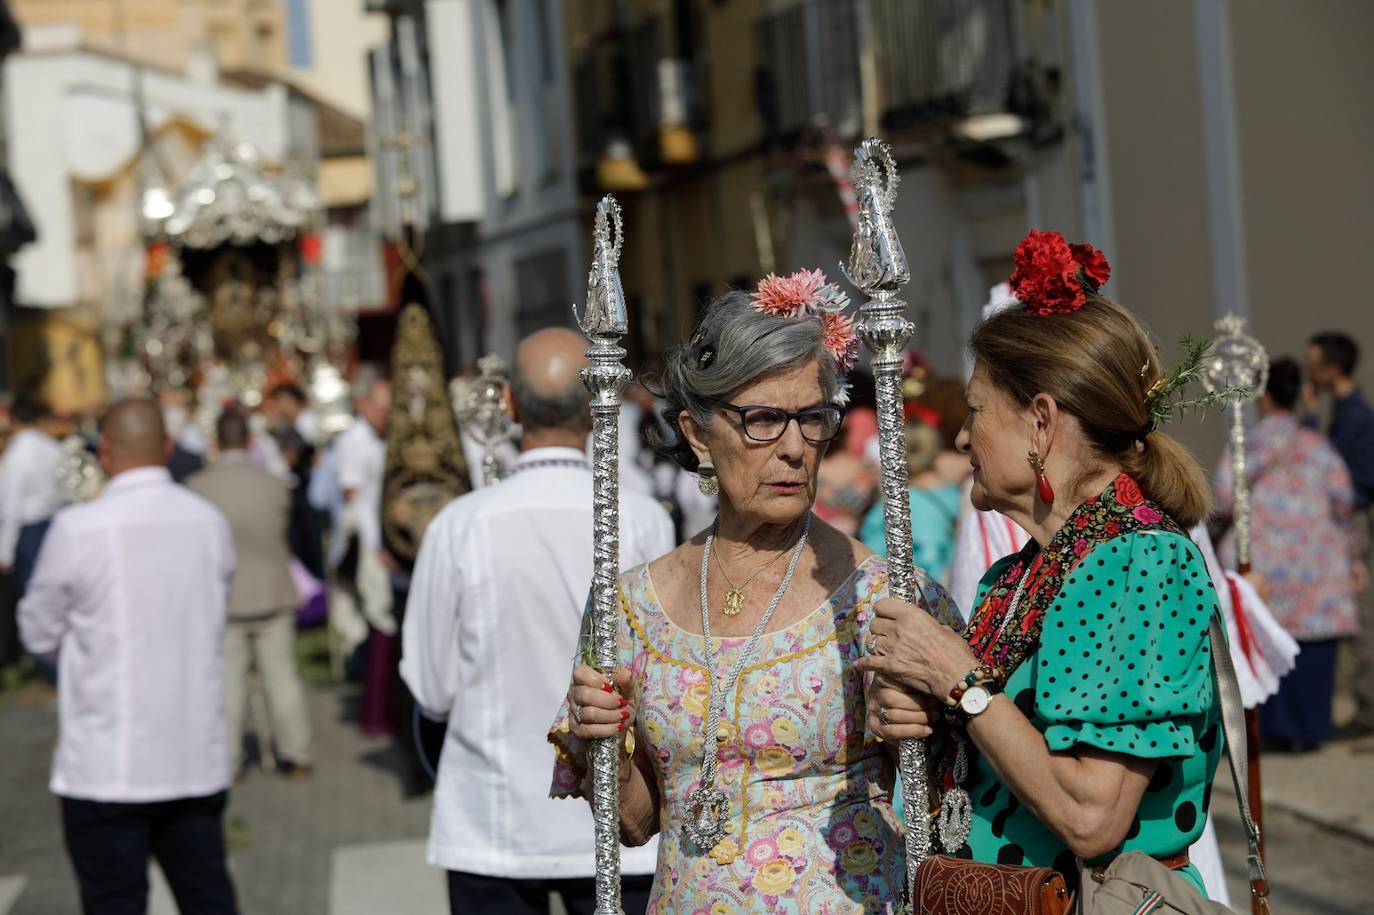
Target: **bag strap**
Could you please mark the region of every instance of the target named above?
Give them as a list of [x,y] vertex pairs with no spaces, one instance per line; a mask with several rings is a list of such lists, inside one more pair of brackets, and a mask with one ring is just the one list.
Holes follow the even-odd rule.
[[1248,873],[1252,896],[1260,913],[1269,913],[1268,899],[1269,891],[1265,869],[1260,850],[1260,830],[1252,815],[1246,773],[1247,745],[1244,708],[1234,665],[1219,614],[1213,615],[1210,626],[1211,651],[1214,671],[1220,696],[1221,714],[1228,764],[1233,778],[1241,819],[1246,832],[1248,847]]

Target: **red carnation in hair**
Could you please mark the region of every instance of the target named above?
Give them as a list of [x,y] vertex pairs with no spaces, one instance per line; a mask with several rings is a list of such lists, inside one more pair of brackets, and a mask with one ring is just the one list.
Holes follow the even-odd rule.
[[1032,230],[1017,247],[1014,255],[1016,267],[1008,282],[1016,298],[1038,314],[1067,313],[1080,309],[1087,299],[1078,275],[1080,268],[1064,238],[1059,233]]
[[1088,244],[1071,244],[1070,249],[1074,259],[1082,269],[1083,275],[1096,291],[1109,280],[1111,273],[1111,268],[1104,254],[1099,250]]
[[1015,269],[1009,281],[1013,293],[1017,299],[1037,314],[1070,313],[1082,307],[1086,301],[1086,290],[1096,291],[1110,278],[1110,266],[1102,253],[1089,245],[1069,245],[1060,233],[1032,230],[1017,247],[1015,253]]

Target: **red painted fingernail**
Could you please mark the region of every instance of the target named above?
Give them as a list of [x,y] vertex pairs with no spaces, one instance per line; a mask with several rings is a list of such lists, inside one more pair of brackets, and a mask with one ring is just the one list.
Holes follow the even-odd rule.
[[617,725],[617,730],[621,732],[625,731],[625,725],[623,721]]
[[621,717],[622,721],[626,720],[630,717],[630,713],[626,709],[622,709],[621,713]]
[[625,708],[628,704],[626,698],[622,696],[619,700],[619,704],[621,708]]
[[608,682],[604,682],[601,687],[603,691],[610,693],[614,691],[612,684]]

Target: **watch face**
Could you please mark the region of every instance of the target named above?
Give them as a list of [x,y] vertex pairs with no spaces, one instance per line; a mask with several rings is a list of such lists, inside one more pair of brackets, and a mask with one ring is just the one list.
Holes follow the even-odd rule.
[[991,700],[991,696],[984,686],[973,686],[965,691],[960,702],[960,707],[963,712],[970,716],[978,715],[987,708]]

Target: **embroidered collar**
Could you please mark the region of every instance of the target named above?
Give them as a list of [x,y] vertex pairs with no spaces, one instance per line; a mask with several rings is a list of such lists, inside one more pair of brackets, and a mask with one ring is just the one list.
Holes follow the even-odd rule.
[[[1145,498],[1135,480],[1123,472],[1098,497],[1080,505],[1042,551],[1034,540],[1029,541],[989,590],[972,615],[964,636],[981,663],[999,665],[1009,678],[1016,667],[1037,648],[1044,614],[1059,592],[1065,579],[1094,547],[1115,537],[1142,530],[1161,529],[1182,533],[1182,529],[1155,504]],[[1009,620],[1011,599],[1023,574],[1027,577],[1022,600]]]

